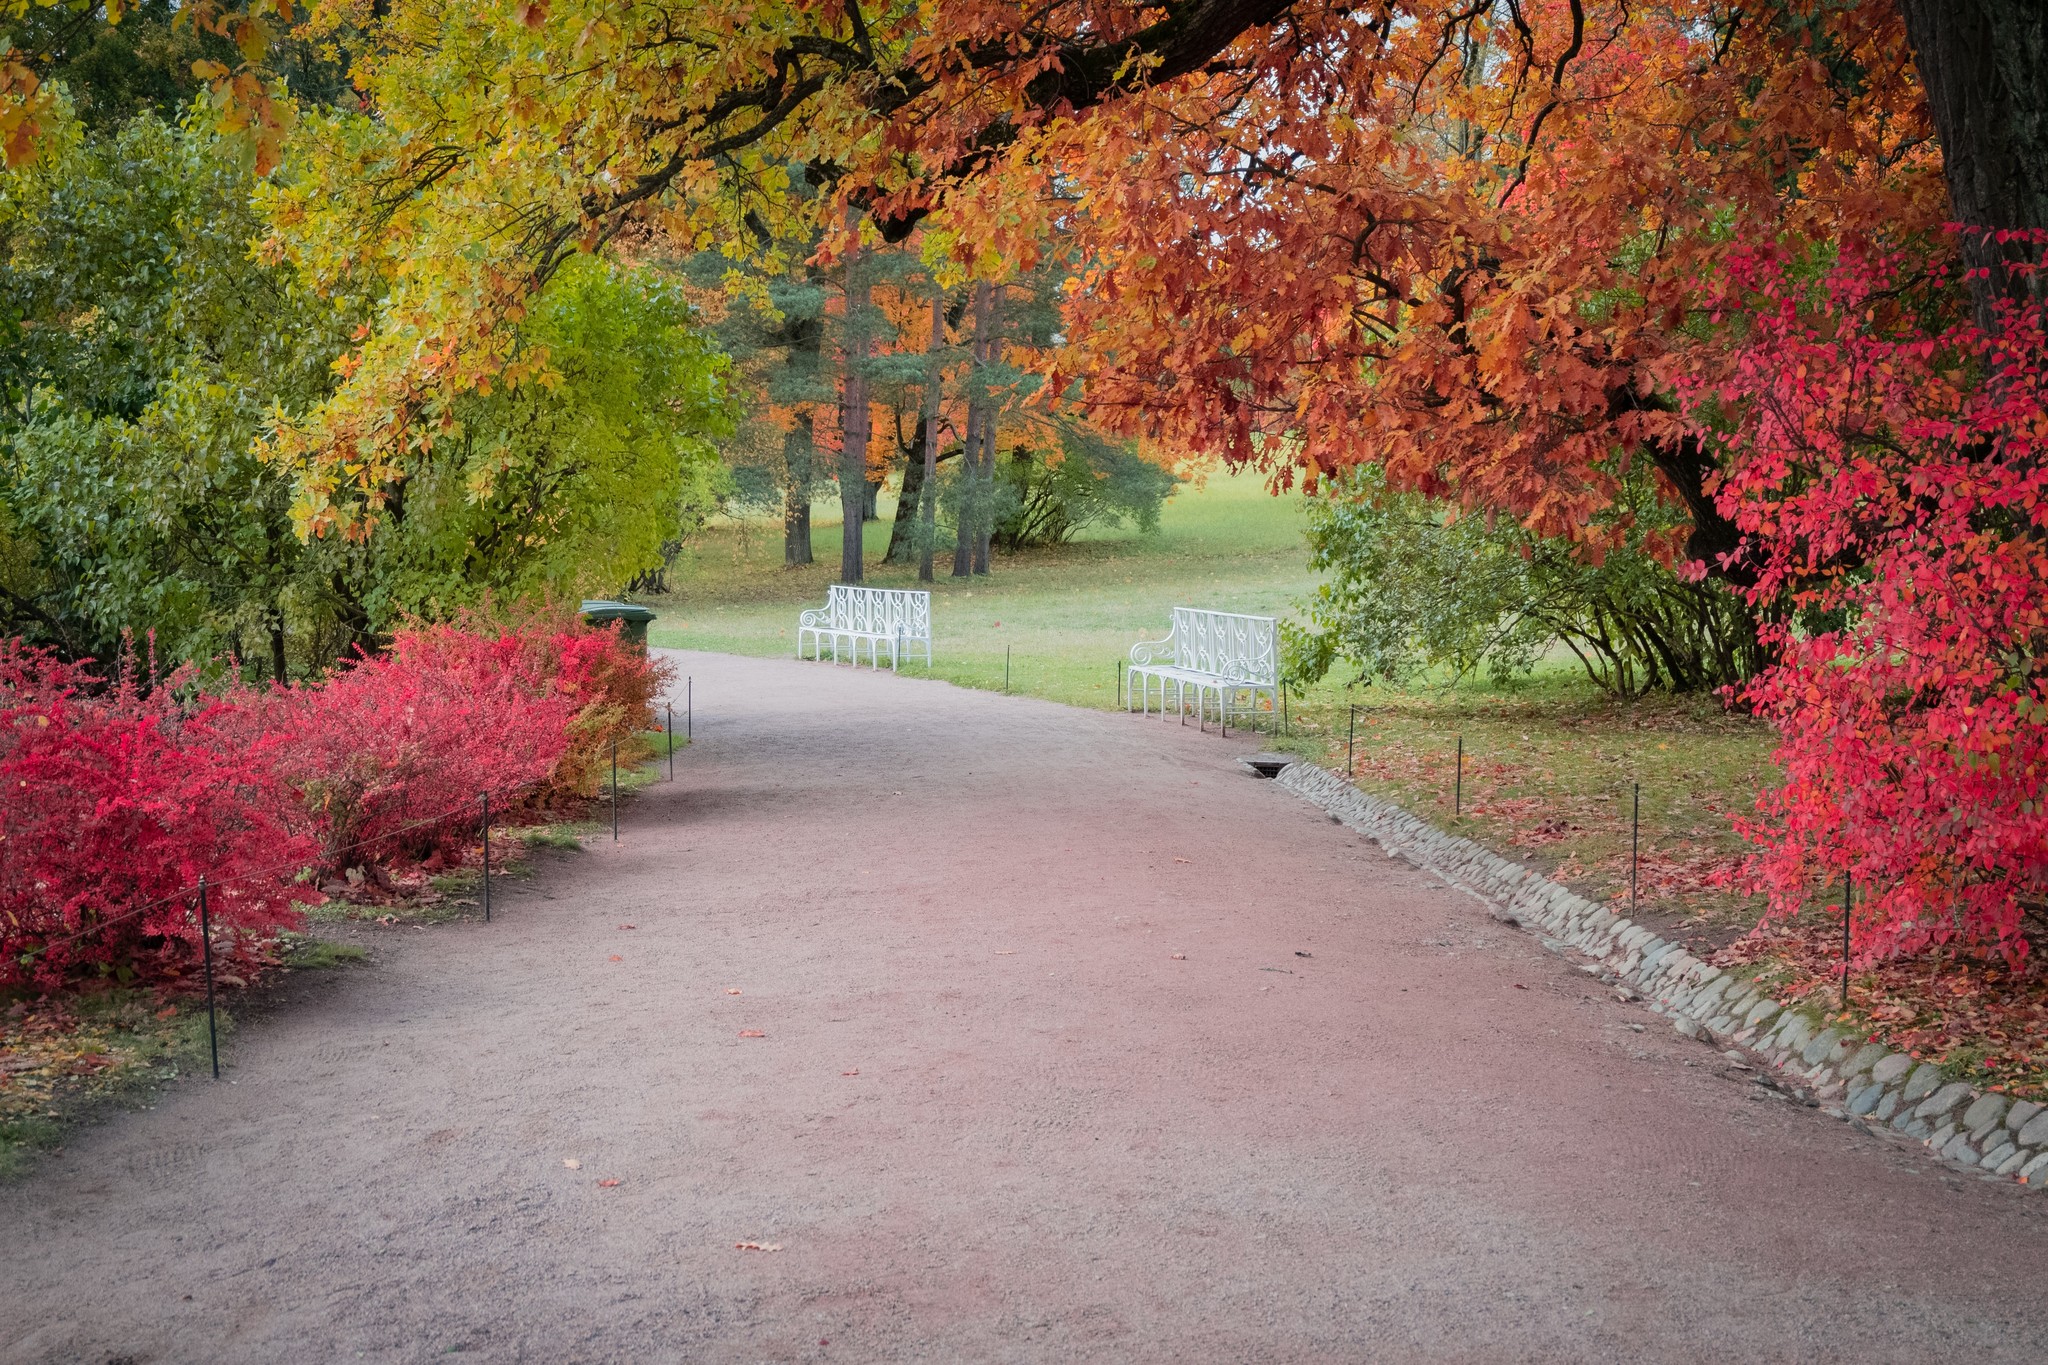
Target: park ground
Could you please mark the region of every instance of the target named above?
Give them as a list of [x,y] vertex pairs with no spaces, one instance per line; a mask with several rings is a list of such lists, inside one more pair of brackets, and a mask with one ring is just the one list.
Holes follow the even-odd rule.
[[[1706,698],[1606,700],[1560,659],[1518,684],[1437,680],[1407,689],[1355,685],[1341,673],[1290,698],[1287,734],[1266,718],[1258,742],[1354,772],[1358,785],[1559,879],[1594,900],[1628,903],[1632,801],[1641,800],[1635,917],[1705,948],[1724,944],[1723,960],[1768,977],[1778,995],[1825,1005],[1839,990],[1827,932],[1744,941],[1760,907],[1725,884],[1742,848],[1728,824],[1773,777],[1771,732]],[[1304,555],[1299,498],[1273,495],[1257,477],[1215,474],[1172,499],[1155,533],[1092,532],[1062,549],[999,556],[990,578],[936,581],[934,677],[983,691],[1012,692],[1099,711],[1117,709],[1117,663],[1135,641],[1164,634],[1172,606],[1186,603],[1289,617],[1315,585]],[[83,1117],[137,1103],[205,1063],[203,1021],[191,999],[115,989],[58,1003],[19,1001],[0,1011],[0,1181],[26,1172]],[[1847,1024],[1942,1065],[1952,1076],[2021,1096],[2048,1098],[2048,986],[2037,973],[2016,979],[1997,963],[1933,958],[1857,974]],[[822,505],[812,567],[785,571],[774,524],[715,522],[684,550],[651,636],[656,644],[768,657],[793,653],[795,616],[836,577],[840,529]],[[451,883],[405,905],[329,907],[327,917],[430,923],[465,913],[463,888]],[[300,972],[346,967],[346,950],[316,937],[285,944],[284,959]],[[873,583],[914,586],[914,569],[881,564],[887,520],[865,528]],[[542,844],[573,841],[571,829],[528,830]],[[238,994],[229,1001],[228,1027],[255,1002]],[[1462,791],[1455,758],[1463,741]]]
[[1921,1153],[1787,1102],[1446,887],[1237,763],[1249,743],[1174,725],[844,668],[694,653],[677,660],[694,685],[694,740],[674,783],[652,782],[578,849],[538,849],[532,877],[505,885],[493,921],[333,922],[322,933],[366,960],[287,977],[231,1041],[223,1083],[192,1081],[76,1135],[33,1179],[0,1187],[0,1362],[368,1360],[616,1361],[2037,1360],[2048,1345],[2048,1232],[2037,1193],[1949,1173]]
[[[1832,931],[1839,903],[1819,903],[1794,931],[1745,942],[1763,906],[1731,885],[1743,848],[1731,824],[1775,778],[1773,732],[1709,697],[1651,697],[1624,703],[1601,696],[1567,656],[1547,660],[1531,677],[1502,685],[1485,678],[1434,678],[1408,688],[1358,684],[1342,670],[1289,699],[1288,733],[1266,741],[1355,776],[1359,786],[1561,881],[1592,900],[1623,904],[1634,917],[1767,979],[1780,996],[1821,1002],[1840,992]],[[998,556],[989,578],[954,580],[943,557],[934,591],[935,655],[931,677],[1098,709],[1117,708],[1117,665],[1135,641],[1164,635],[1176,604],[1295,617],[1317,581],[1307,566],[1299,495],[1274,495],[1259,475],[1215,473],[1183,489],[1167,504],[1157,532],[1089,531],[1067,547]],[[1995,960],[1938,956],[1857,973],[1845,1023],[1941,1064],[1954,1076],[2017,1095],[2048,1098],[2048,981],[2038,971],[2016,977]],[[785,570],[778,524],[714,522],[684,551],[650,637],[658,644],[763,656],[793,654],[797,612],[820,604],[837,574],[841,544],[835,504],[818,506],[813,565]],[[917,587],[914,566],[882,564],[893,507],[884,499],[879,520],[863,528],[871,584]],[[1637,851],[1631,904],[1631,840]]]

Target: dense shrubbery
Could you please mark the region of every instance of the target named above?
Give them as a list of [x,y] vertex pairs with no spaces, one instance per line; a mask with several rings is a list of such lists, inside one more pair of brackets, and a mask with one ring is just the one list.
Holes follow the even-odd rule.
[[201,944],[192,888],[202,873],[210,879],[216,955],[243,969],[260,961],[269,938],[298,921],[297,903],[316,903],[321,876],[398,864],[458,862],[477,832],[481,792],[502,812],[590,793],[614,743],[644,727],[659,678],[652,663],[608,632],[541,615],[412,627],[399,631],[388,654],[357,660],[322,683],[198,695],[190,671],[143,681],[128,667],[109,680],[15,641],[0,647],[0,985],[49,988],[99,974],[173,984],[191,971]]
[[144,692],[129,669],[111,681],[11,640],[0,646],[0,985],[51,986],[87,973],[174,980],[196,962],[200,945],[198,915],[187,891],[203,873],[221,886],[212,903],[217,923],[229,931],[216,946],[234,964],[253,943],[296,920],[294,873],[251,877],[256,868],[310,862],[314,845],[274,764],[276,748],[266,737],[242,733],[228,705],[180,705],[176,677]]
[[1289,630],[1289,672],[1301,680],[1320,679],[1341,657],[1368,677],[1401,680],[1434,668],[1461,675],[1485,669],[1498,681],[1528,672],[1557,645],[1569,650],[1601,689],[1626,698],[1654,691],[1699,691],[1741,682],[1765,664],[1753,619],[1739,596],[1722,583],[1684,579],[1669,566],[1687,526],[1682,512],[1664,501],[1646,464],[1639,462],[1617,475],[1615,503],[1582,533],[1603,551],[1532,533],[1514,518],[1464,514],[1456,504],[1388,488],[1383,470],[1366,465],[1331,479],[1308,505],[1311,565],[1329,576],[1307,604],[1313,626]]
[[[1937,946],[1994,946],[2016,967],[2040,944],[2048,915],[2048,366],[2048,311],[2033,297],[1973,311],[1949,260],[1840,252],[1837,259],[1799,260],[1773,241],[1733,261],[1722,315],[1743,323],[1733,375],[1690,394],[1707,434],[1727,445],[1721,507],[1743,529],[1754,604],[1791,603],[1801,614],[1765,627],[1776,658],[1743,695],[1781,730],[1784,783],[1764,793],[1744,831],[1759,847],[1749,871],[1779,916],[1796,916],[1819,889],[1855,878],[1854,955],[1863,962]],[[2039,253],[2048,233],[2012,233],[1998,239]]]
[[1083,527],[1128,525],[1147,533],[1157,527],[1162,505],[1178,484],[1173,472],[1139,454],[1133,443],[1111,440],[1077,423],[1061,424],[1056,447],[1020,446],[994,470],[993,542],[1008,549],[1065,544]]

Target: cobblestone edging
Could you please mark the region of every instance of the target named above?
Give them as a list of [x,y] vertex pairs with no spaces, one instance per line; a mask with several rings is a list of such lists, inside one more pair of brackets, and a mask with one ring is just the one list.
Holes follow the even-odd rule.
[[1937,1068],[1875,1043],[1861,1045],[1804,1010],[1791,1009],[1639,925],[1463,838],[1447,834],[1313,764],[1296,760],[1275,780],[1338,820],[1488,904],[1494,917],[1539,932],[1546,949],[1583,958],[1581,969],[1640,996],[1652,1010],[1671,1017],[1678,1032],[1744,1053],[1779,1078],[1775,1088],[1870,1131],[1889,1130],[1920,1141],[1946,1164],[1989,1178],[2010,1178],[2037,1188],[2048,1187],[2048,1108],[1944,1081]]

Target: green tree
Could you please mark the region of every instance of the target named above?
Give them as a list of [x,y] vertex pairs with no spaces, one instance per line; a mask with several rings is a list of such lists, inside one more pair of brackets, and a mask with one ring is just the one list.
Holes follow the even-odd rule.
[[376,583],[369,605],[379,623],[403,613],[433,615],[488,594],[516,597],[614,592],[665,564],[686,530],[701,522],[731,486],[714,441],[732,433],[725,359],[697,327],[690,304],[674,278],[595,257],[578,257],[553,279],[522,330],[527,344],[547,351],[554,379],[462,399],[451,439],[436,441],[392,500],[385,536],[374,542]]
[[689,305],[667,280],[596,257],[581,258],[535,299],[519,330],[521,345],[554,356],[549,383],[469,393],[422,445],[412,476],[394,488],[390,535],[305,541],[294,532],[296,485],[259,452],[262,434],[332,392],[338,358],[385,282],[369,273],[323,295],[262,251],[251,169],[224,151],[208,113],[196,107],[181,127],[144,112],[104,137],[63,116],[28,164],[0,174],[0,386],[0,630],[106,658],[124,630],[149,631],[171,657],[256,656],[273,677],[320,669],[353,646],[371,647],[405,613],[433,614],[490,594],[613,592],[660,563],[688,520],[713,503],[720,477],[707,437],[724,430],[723,363],[694,327]]

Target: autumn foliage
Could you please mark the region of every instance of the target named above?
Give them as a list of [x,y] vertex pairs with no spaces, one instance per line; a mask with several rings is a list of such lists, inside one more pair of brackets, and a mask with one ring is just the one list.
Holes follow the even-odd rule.
[[1785,782],[1765,795],[1744,831],[1761,849],[1750,870],[1780,915],[1796,912],[1818,887],[1855,879],[1854,954],[1864,961],[1934,945],[1994,945],[2016,966],[2048,895],[2048,331],[2040,304],[2002,303],[1993,329],[1977,327],[1943,258],[1848,252],[1821,270],[1771,243],[1736,256],[1726,278],[1725,315],[1748,320],[1726,377],[1690,391],[1705,434],[1728,450],[1719,499],[1746,534],[1743,551],[1777,662],[1746,689],[1746,700],[1780,726]]
[[[199,918],[190,891],[202,873],[219,885],[211,906],[224,933],[216,947],[232,965],[256,942],[297,921],[295,872],[313,860],[315,843],[275,765],[276,743],[241,731],[231,707],[220,704],[181,705],[171,684],[143,691],[131,667],[110,680],[13,642],[0,646],[0,942],[0,984],[50,986],[87,973],[174,981],[194,970],[200,949]],[[285,869],[275,875],[248,875],[275,865]]]
[[612,631],[535,613],[511,622],[420,625],[399,632],[386,654],[359,659],[321,683],[196,695],[189,672],[147,685],[128,667],[111,679],[11,642],[0,650],[0,985],[51,988],[100,973],[170,984],[191,979],[201,942],[194,887],[206,875],[217,959],[240,971],[260,964],[274,934],[299,922],[299,905],[318,902],[322,879],[356,868],[459,861],[476,837],[484,792],[502,816],[589,794],[613,743],[647,724],[658,671]]

